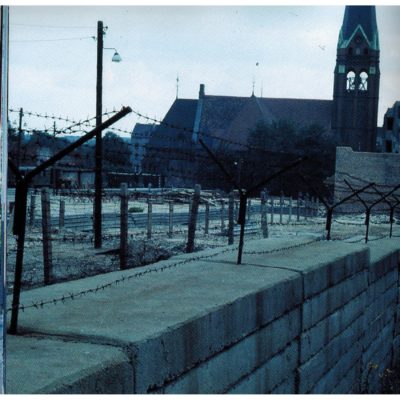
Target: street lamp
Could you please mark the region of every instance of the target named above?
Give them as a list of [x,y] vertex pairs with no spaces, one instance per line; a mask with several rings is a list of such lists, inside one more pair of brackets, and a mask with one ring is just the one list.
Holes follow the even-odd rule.
[[[95,188],[94,211],[94,248],[102,248],[102,203],[101,199],[102,191],[102,132],[100,131],[96,134],[95,155]],[[115,52],[112,58],[112,62],[121,62],[121,57],[115,48],[103,48],[103,36],[105,32],[102,21],[98,21],[97,30],[97,70],[96,93],[96,127],[102,124],[102,82],[103,60],[103,49],[112,50]]]

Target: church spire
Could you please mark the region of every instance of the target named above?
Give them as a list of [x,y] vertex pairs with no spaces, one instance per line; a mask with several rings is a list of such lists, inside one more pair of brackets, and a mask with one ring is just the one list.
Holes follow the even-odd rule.
[[375,6],[346,6],[343,22],[339,35],[338,48],[347,48],[350,44],[353,38],[357,35],[361,35],[365,38],[369,45],[369,47],[375,50],[379,50],[379,40],[377,27]]

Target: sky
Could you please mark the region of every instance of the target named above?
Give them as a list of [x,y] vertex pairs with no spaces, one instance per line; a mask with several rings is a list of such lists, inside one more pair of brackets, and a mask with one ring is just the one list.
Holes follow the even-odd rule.
[[[96,68],[96,40],[97,21],[102,20],[108,28],[104,40],[104,48],[116,48],[123,60],[119,63],[111,62],[114,50],[104,50],[103,90],[103,108],[108,111],[128,105],[143,114],[156,119],[162,119],[176,98],[177,80],[179,76],[178,98],[198,98],[199,84],[204,83],[206,94],[219,95],[250,96],[254,87],[255,96],[299,98],[332,99],[337,40],[344,13],[344,6],[174,6],[10,6],[10,40],[9,103],[11,108],[80,120],[95,116]],[[377,19],[381,49],[380,66],[381,71],[378,125],[382,125],[384,113],[396,100],[400,100],[400,6],[378,6]],[[25,116],[26,128],[50,128],[54,122],[49,119]],[[131,114],[114,125],[130,132],[135,122],[147,122]],[[18,114],[10,113],[11,123],[18,122]]]

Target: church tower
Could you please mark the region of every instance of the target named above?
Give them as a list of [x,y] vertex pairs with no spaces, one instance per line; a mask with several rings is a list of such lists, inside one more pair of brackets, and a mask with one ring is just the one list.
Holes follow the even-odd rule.
[[336,134],[340,145],[350,146],[354,151],[375,151],[380,74],[379,65],[379,42],[375,6],[346,6],[343,21],[338,40],[336,65],[334,73],[334,81],[332,127]]

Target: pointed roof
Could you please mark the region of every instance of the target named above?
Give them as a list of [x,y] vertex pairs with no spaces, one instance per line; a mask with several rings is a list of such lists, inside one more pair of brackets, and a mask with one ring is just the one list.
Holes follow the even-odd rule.
[[363,35],[372,49],[379,50],[379,41],[377,24],[376,19],[376,11],[375,6],[346,6],[344,16],[343,23],[339,35],[338,47],[343,48],[347,47],[357,32]]

